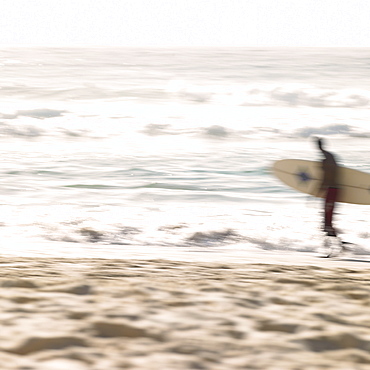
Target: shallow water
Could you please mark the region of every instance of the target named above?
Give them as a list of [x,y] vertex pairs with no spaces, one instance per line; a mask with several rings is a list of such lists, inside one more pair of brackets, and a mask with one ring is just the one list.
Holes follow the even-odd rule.
[[[2,50],[0,57],[2,77],[0,92],[0,152],[2,160],[0,183],[1,229],[5,253],[61,255],[67,249],[89,257],[113,253],[118,256],[135,247],[138,254],[162,250],[161,254],[201,250],[224,253],[225,257],[255,249],[315,252],[322,246],[321,202],[287,188],[271,175],[270,169],[273,161],[285,158],[320,159],[319,155],[310,137],[317,134],[327,138],[329,149],[337,153],[341,164],[370,173],[368,157],[370,91],[366,82],[370,67],[370,49],[109,49],[41,49],[19,48]],[[370,207],[343,204],[338,207],[337,224],[344,238],[357,244],[355,253],[367,253],[369,243],[368,222]]]

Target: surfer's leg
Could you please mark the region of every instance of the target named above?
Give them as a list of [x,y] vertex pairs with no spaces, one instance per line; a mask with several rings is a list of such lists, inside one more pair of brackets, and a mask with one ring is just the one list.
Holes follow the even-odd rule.
[[337,197],[338,189],[334,188],[330,188],[327,190],[327,194],[325,199],[324,220],[325,221],[324,230],[327,234],[329,236],[337,236],[336,231],[332,225],[334,209],[335,209],[335,202]]
[[329,258],[333,257],[337,257],[343,253],[348,251],[350,250],[343,245],[348,243],[344,242],[343,242],[341,238],[337,236],[334,238],[328,235],[324,237],[324,246],[326,251],[328,251],[327,255],[325,257]]

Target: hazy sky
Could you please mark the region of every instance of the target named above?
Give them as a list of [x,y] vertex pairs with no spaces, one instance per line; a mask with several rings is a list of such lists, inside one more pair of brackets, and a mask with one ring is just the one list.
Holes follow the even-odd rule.
[[150,46],[365,46],[370,47],[370,0],[364,0],[0,0],[0,45],[45,45],[66,46],[89,45]]

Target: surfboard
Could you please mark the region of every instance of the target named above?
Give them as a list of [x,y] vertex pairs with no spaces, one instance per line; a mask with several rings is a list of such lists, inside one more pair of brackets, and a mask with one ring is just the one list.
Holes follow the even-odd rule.
[[[322,171],[322,163],[317,161],[312,161],[296,159],[285,159],[274,162],[272,169],[273,174],[285,184],[301,192],[314,196],[322,198],[323,194],[318,194],[318,190],[321,184],[323,174]],[[338,179],[338,186],[340,190],[337,202],[367,205],[370,205],[370,174],[361,171],[339,166]]]

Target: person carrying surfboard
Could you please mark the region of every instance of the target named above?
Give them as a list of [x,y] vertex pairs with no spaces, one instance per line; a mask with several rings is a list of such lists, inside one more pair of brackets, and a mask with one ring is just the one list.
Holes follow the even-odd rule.
[[324,158],[322,162],[323,178],[322,182],[319,188],[319,192],[325,192],[324,213],[324,232],[329,236],[337,237],[337,233],[335,229],[332,224],[335,205],[339,192],[339,188],[337,182],[338,166],[335,158],[333,154],[329,152],[324,149],[324,141],[320,138],[316,138],[318,147],[324,156]]

